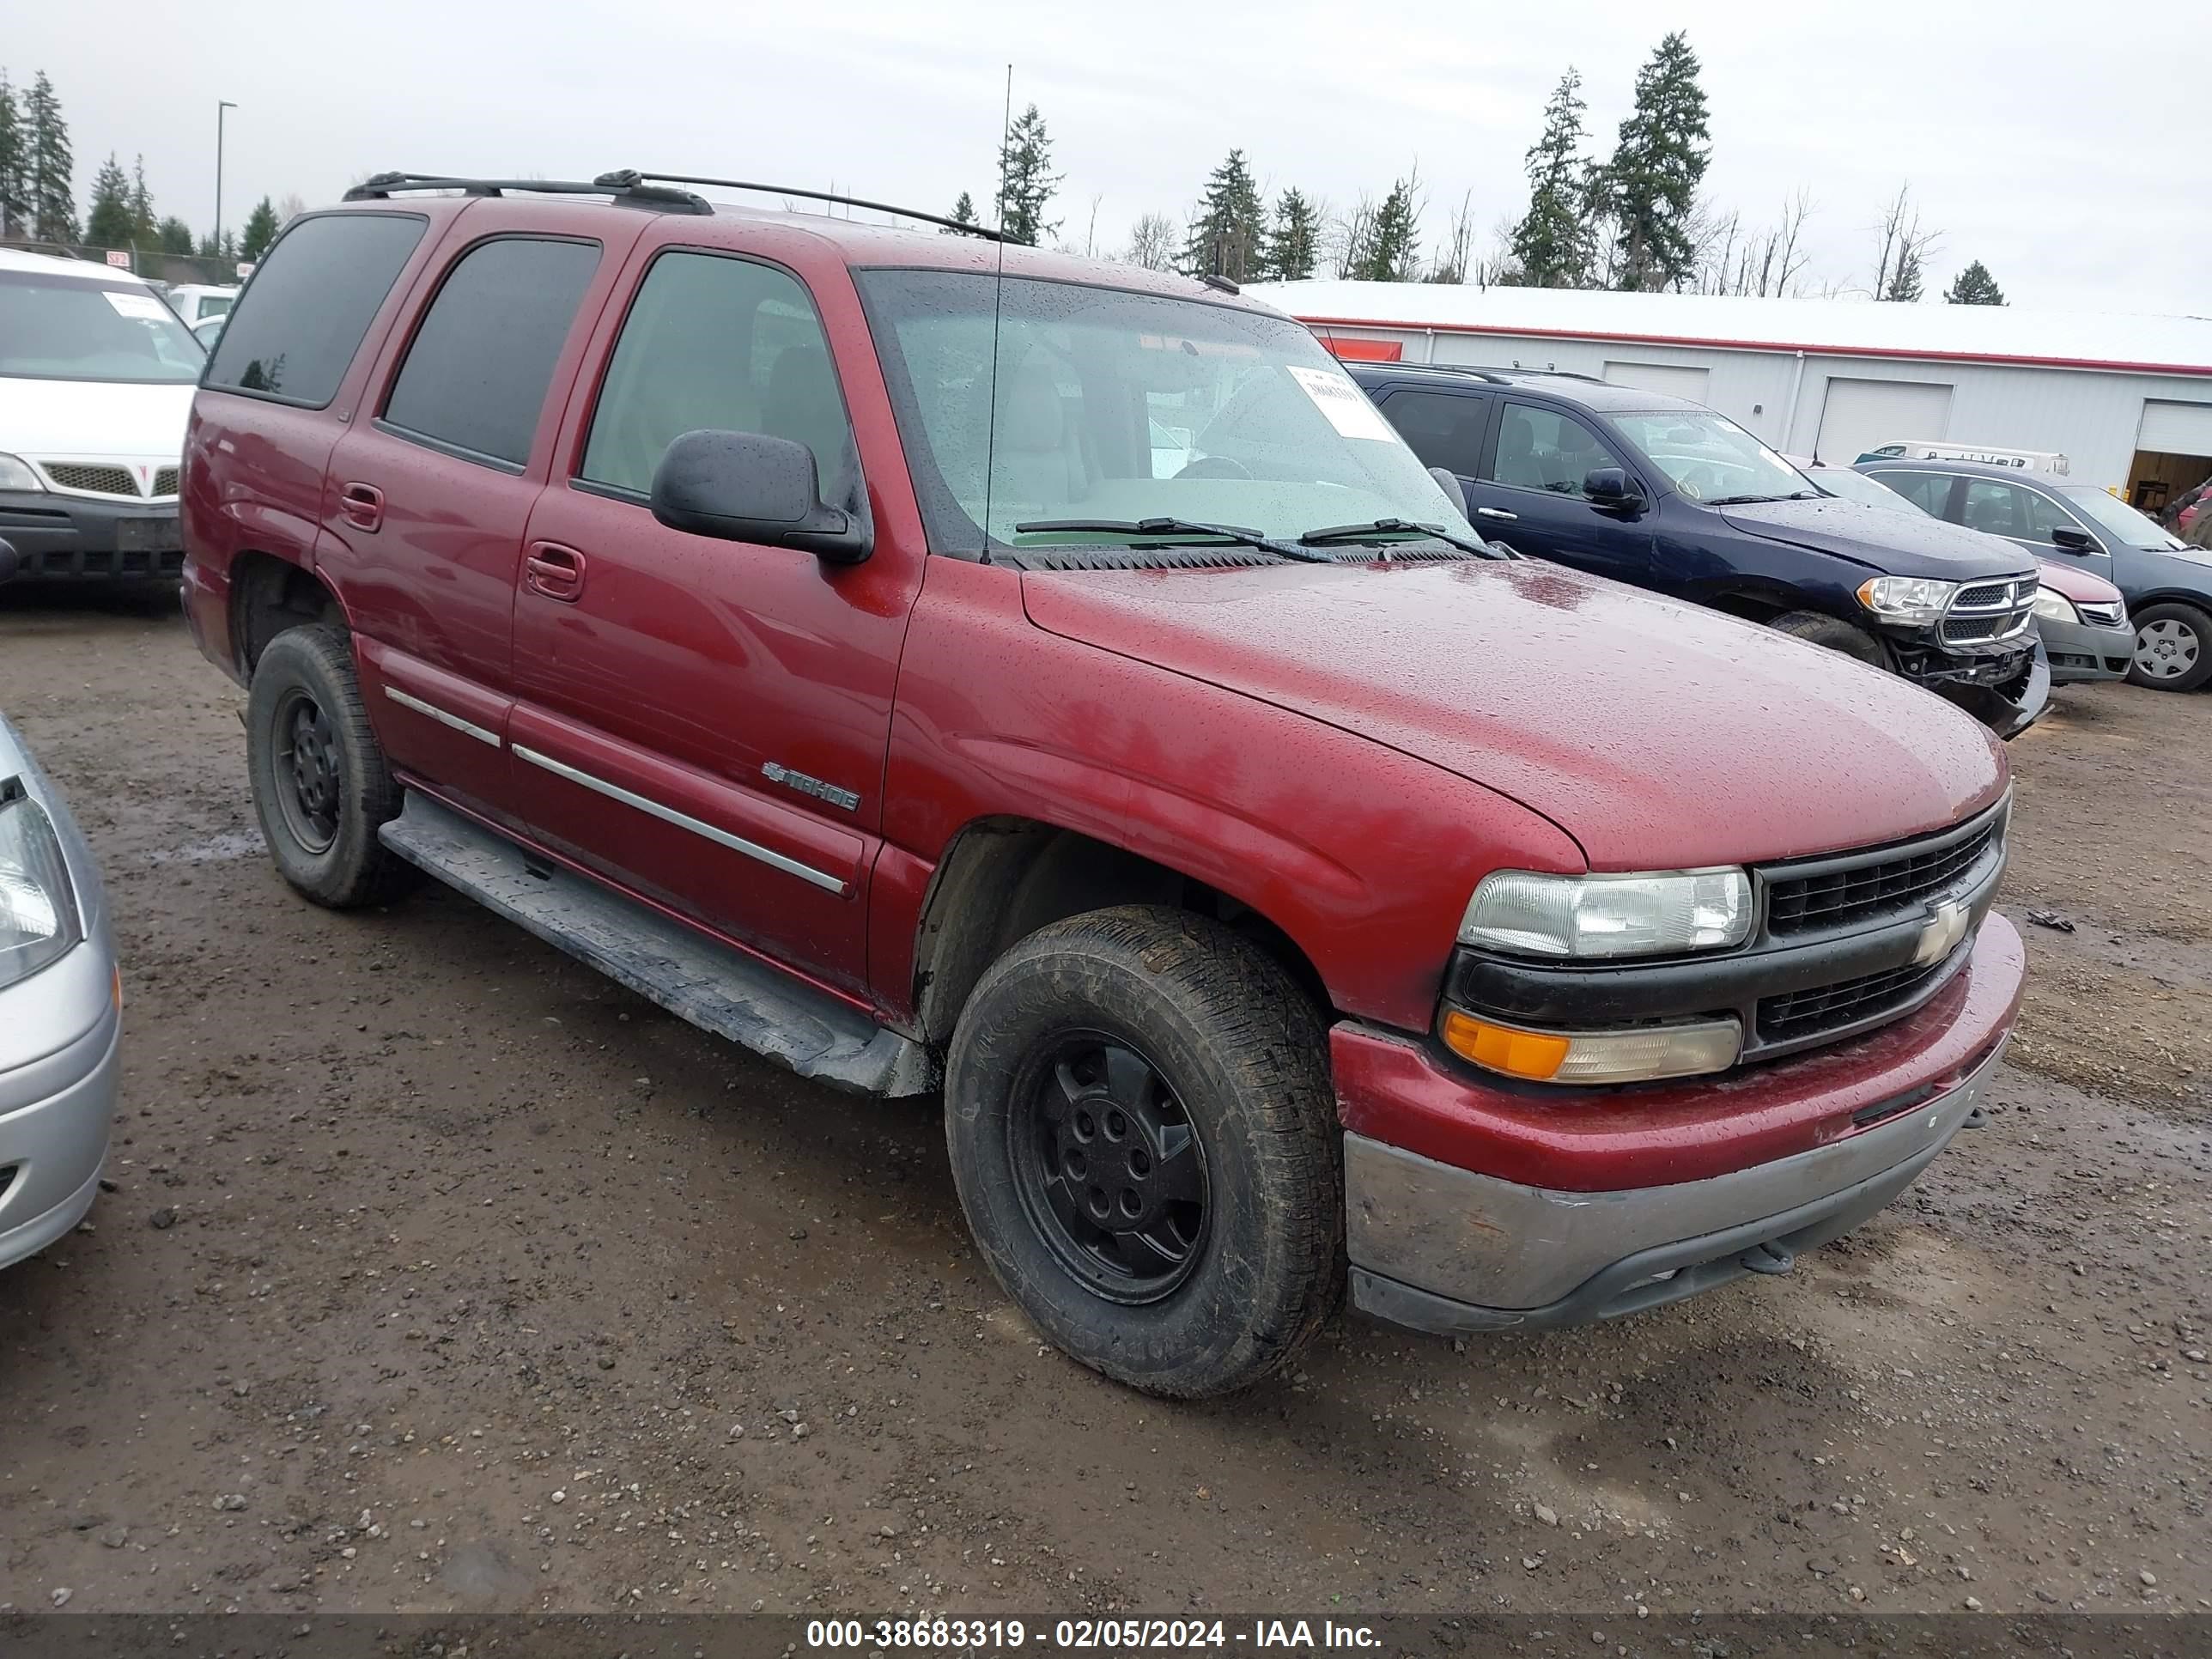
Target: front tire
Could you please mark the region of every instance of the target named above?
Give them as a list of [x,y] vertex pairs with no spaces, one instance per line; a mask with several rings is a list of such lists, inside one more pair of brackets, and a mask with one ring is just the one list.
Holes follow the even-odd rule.
[[333,626],[304,626],[283,631],[268,644],[254,667],[247,708],[248,756],[252,795],[260,827],[280,875],[305,897],[331,908],[351,908],[383,902],[412,884],[413,869],[383,847],[377,830],[400,811],[404,794],[387,768],[362,698],[347,632]]
[[1091,912],[1043,928],[1017,945],[987,971],[964,1009],[949,1055],[945,1120],[951,1170],[970,1227],[997,1280],[1048,1338],[1084,1364],[1147,1393],[1186,1399],[1226,1394],[1271,1376],[1310,1340],[1340,1298],[1344,1280],[1341,1139],[1325,1062],[1326,1030],[1310,1001],[1280,966],[1231,929],[1206,917],[1149,906]]
[[2175,601],[2152,604],[2135,614],[2136,647],[2127,678],[2131,684],[2160,690],[2183,692],[2195,690],[2212,678],[2212,617],[2194,606]]
[[1881,641],[1869,634],[1838,618],[1822,614],[1802,611],[1784,613],[1768,623],[1775,630],[1825,648],[1832,649],[1887,672],[1892,666],[1887,653]]

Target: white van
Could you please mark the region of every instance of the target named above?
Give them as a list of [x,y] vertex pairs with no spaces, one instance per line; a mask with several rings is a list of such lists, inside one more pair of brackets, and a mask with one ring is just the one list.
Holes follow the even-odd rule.
[[1977,445],[1937,441],[1905,441],[1885,444],[1860,454],[1852,464],[1901,459],[1981,464],[2064,476],[2070,471],[2068,457],[2061,453],[2004,449]]
[[190,409],[205,357],[204,348],[149,283],[126,271],[88,263],[0,249],[0,538],[13,547],[18,577],[173,581],[182,573],[178,511],[181,453]]
[[198,284],[173,284],[164,289],[164,296],[188,326],[194,327],[209,319],[227,314],[234,306],[240,290],[239,287]]

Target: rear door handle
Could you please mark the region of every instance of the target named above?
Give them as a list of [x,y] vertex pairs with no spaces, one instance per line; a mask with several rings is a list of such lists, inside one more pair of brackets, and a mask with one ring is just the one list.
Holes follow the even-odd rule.
[[586,561],[581,553],[561,544],[539,541],[530,545],[525,565],[525,586],[532,592],[553,600],[571,604],[579,599],[583,590]]
[[346,483],[342,489],[338,503],[341,514],[351,526],[367,532],[376,532],[380,526],[384,506],[383,492],[371,485],[357,482]]
[[1485,506],[1475,508],[1477,514],[1494,520],[1504,521],[1517,521],[1517,514],[1510,511],[1492,507]]

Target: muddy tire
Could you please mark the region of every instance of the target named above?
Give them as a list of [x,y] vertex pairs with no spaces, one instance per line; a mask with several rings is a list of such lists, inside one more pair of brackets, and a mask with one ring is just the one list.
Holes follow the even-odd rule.
[[1341,1297],[1344,1278],[1341,1149],[1321,1017],[1285,970],[1249,942],[1213,921],[1171,909],[1133,906],[1091,913],[1047,927],[1018,943],[988,970],[964,1008],[949,1054],[945,1112],[951,1170],[971,1229],[994,1276],[1041,1331],[1077,1360],[1132,1387],[1164,1396],[1193,1398],[1231,1393],[1275,1373],[1312,1337]]
[[2136,649],[2127,677],[2130,684],[2170,691],[2193,691],[2212,678],[2212,617],[2193,605],[2175,602],[2158,602],[2146,606],[2132,617],[2136,633]]
[[280,874],[305,897],[332,908],[350,908],[386,901],[414,884],[415,872],[381,845],[377,829],[400,811],[403,791],[392,777],[365,712],[347,633],[331,626],[307,626],[282,632],[263,650],[252,678],[246,719],[252,791],[260,828]]
[[1879,639],[1841,619],[1817,613],[1790,612],[1775,618],[1768,624],[1774,630],[1823,647],[1834,650],[1878,669],[1887,671],[1892,667],[1887,652]]

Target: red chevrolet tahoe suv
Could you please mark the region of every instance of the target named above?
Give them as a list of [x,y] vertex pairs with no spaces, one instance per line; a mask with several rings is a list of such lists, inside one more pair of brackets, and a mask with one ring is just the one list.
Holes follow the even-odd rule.
[[251,278],[197,394],[183,477],[187,611],[204,653],[246,687],[251,793],[276,867],[307,898],[337,908],[382,900],[422,869],[686,1018],[817,1079],[891,1096],[942,1093],[952,1176],[991,1270],[1041,1330],[1087,1365],[1170,1396],[1224,1392],[1281,1367],[1340,1300],[1437,1333],[1547,1327],[1643,1310],[1751,1273],[1772,1273],[1878,1210],[1966,1127],[2016,1012],[2024,952],[1990,901],[2004,862],[2008,775],[1997,742],[1939,699],[1831,652],[1491,545],[1308,331],[1221,282],[1149,273],[957,235],[710,204],[676,180],[622,173],[574,185],[383,175],[292,223]]

